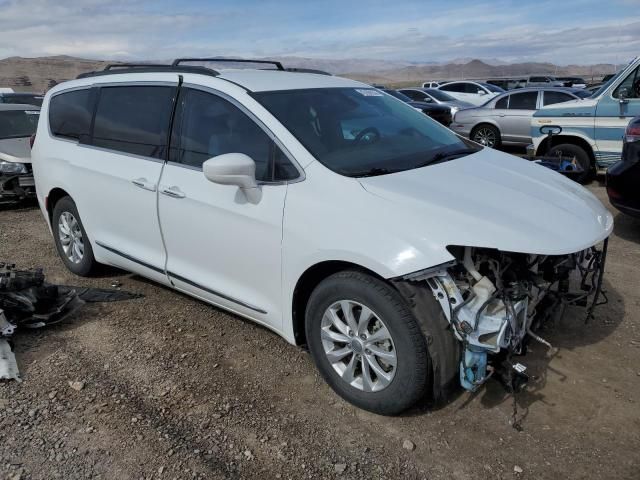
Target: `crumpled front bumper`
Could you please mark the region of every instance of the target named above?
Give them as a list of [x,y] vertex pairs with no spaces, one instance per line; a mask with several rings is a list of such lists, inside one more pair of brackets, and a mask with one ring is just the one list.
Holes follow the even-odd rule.
[[16,202],[31,198],[35,198],[36,194],[35,185],[33,174],[30,172],[25,174],[0,174],[0,202]]

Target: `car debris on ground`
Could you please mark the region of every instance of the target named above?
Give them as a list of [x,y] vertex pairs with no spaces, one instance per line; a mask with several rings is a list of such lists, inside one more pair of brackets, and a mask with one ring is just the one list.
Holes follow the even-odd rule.
[[[0,262],[0,379],[10,379],[22,381],[12,347],[11,338],[17,330],[42,328],[62,321],[87,303],[120,301],[143,297],[142,295],[119,290],[78,287],[51,284],[45,281],[43,270],[39,268],[26,270],[17,269],[14,264]],[[77,386],[71,386],[75,389],[80,390]]]

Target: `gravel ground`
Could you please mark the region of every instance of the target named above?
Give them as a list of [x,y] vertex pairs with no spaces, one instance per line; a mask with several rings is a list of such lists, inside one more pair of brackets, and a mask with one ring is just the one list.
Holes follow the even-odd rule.
[[[113,271],[100,278],[82,279],[67,272],[58,258],[44,221],[36,208],[0,208],[0,260],[11,261],[22,267],[44,267],[50,282],[109,288],[115,279],[127,290],[144,293],[145,298],[121,303],[89,305],[66,322],[46,330],[22,333],[15,338],[15,352],[25,382],[0,383],[0,478],[18,479],[293,478],[522,479],[638,478],[640,441],[640,318],[638,285],[640,281],[640,222],[618,214],[610,248],[605,285],[611,303],[596,311],[596,319],[585,327],[580,309],[572,310],[546,336],[560,351],[549,360],[542,346],[534,344],[525,360],[534,378],[516,400],[521,432],[512,427],[513,399],[492,381],[475,394],[462,392],[447,405],[433,411],[422,405],[400,417],[388,418],[361,411],[339,399],[319,377],[308,354],[262,328],[203,303],[130,274]],[[589,187],[606,202],[604,188],[596,182]]]

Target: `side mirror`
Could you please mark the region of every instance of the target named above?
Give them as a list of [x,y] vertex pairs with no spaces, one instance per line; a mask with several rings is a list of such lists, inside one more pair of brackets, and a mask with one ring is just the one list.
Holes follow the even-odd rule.
[[482,95],[486,95],[486,92],[483,90],[479,89],[477,93],[482,96]]
[[618,92],[618,97],[620,104],[624,104],[628,103],[629,91],[627,87],[622,87]]
[[242,153],[229,153],[213,157],[203,163],[203,171],[205,178],[214,183],[225,185],[233,185],[239,187],[251,203],[257,203],[260,199],[260,195],[261,191],[257,183],[255,176],[256,165],[253,159],[247,155]]

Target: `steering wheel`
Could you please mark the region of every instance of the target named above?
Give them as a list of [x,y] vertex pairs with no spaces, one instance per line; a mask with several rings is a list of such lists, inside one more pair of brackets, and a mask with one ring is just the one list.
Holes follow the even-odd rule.
[[381,139],[381,135],[379,131],[374,127],[368,127],[359,132],[353,141],[357,144],[363,141],[366,141],[366,143],[375,143]]

